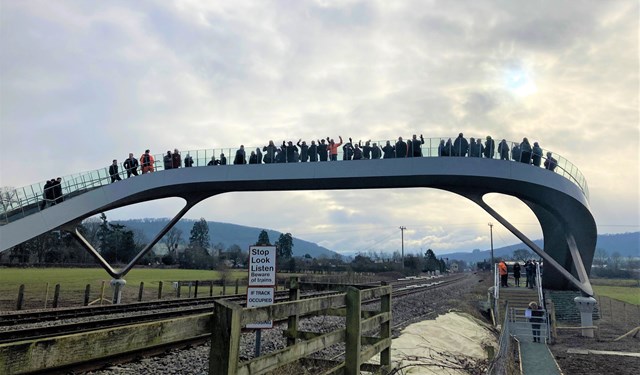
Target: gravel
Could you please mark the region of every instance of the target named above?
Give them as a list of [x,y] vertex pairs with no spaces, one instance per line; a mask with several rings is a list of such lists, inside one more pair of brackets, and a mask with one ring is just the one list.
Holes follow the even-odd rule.
[[[472,291],[478,284],[479,279],[477,275],[471,273],[464,281],[439,288],[393,299],[393,332],[396,336],[401,329],[414,322],[433,318],[452,309],[468,309],[469,304],[464,302],[467,298],[466,294]],[[210,347],[209,343],[198,346],[180,350],[174,350],[167,352],[162,355],[149,358],[144,358],[136,362],[110,366],[100,370],[84,373],[88,375],[142,374],[208,374],[208,362]],[[304,331],[327,332],[344,327],[344,318],[328,316],[300,319],[299,329]],[[286,339],[282,336],[287,324],[281,324],[262,331],[261,350],[263,355],[286,347]],[[240,355],[242,361],[254,358],[255,344],[255,333],[249,332],[242,335]],[[313,355],[325,358],[339,358],[343,351],[343,345],[336,345]],[[365,308],[374,310],[375,306]],[[486,286],[482,288],[486,294]]]

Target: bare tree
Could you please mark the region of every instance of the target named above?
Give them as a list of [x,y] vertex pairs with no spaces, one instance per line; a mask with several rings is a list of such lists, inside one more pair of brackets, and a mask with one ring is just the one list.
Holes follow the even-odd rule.
[[10,210],[13,206],[18,204],[19,202],[17,191],[15,187],[9,186],[0,187],[0,204],[5,212]]
[[175,253],[179,245],[183,242],[182,238],[183,232],[179,228],[173,227],[163,238],[163,242],[167,248],[169,254],[175,257]]

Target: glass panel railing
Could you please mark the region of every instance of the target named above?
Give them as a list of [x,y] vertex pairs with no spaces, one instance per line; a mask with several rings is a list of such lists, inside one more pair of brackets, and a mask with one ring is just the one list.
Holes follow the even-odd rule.
[[[424,138],[424,142],[408,142],[400,143],[396,140],[388,140],[350,143],[347,139],[338,147],[335,159],[339,161],[372,158],[407,157],[417,156],[428,157],[460,156],[484,158],[489,157],[531,164],[535,167],[545,168],[561,175],[576,184],[588,199],[589,193],[586,180],[578,168],[562,156],[543,149],[533,149],[529,152],[526,145],[524,154],[518,142],[494,139],[492,152],[485,149],[492,144],[485,138],[471,144],[467,138],[467,147],[456,141],[456,137],[442,137],[440,138]],[[45,189],[50,183],[40,182],[24,187],[13,189],[3,189],[0,203],[0,223],[5,223],[28,215],[92,189],[111,183],[110,167],[103,168],[62,177],[60,185]],[[245,147],[244,163],[266,163],[271,156],[274,163],[282,163],[299,162],[300,156],[306,153],[309,160],[309,149],[303,151],[294,141],[291,145],[275,144],[275,152],[270,153],[266,146],[258,147]],[[192,158],[192,167],[200,167],[223,164],[220,159],[226,158],[226,165],[235,165],[238,148],[217,148],[201,150],[188,150],[180,152],[180,168],[185,168],[188,158]],[[154,161],[153,165],[156,172],[162,171],[174,165],[164,158],[165,155],[153,155]],[[117,164],[117,172],[121,179],[127,178],[127,172],[122,162]],[[311,150],[322,143],[317,140],[306,145]],[[143,168],[139,165],[136,169],[140,175]],[[257,156],[251,157],[253,151]],[[328,143],[325,139],[323,147]],[[140,165],[141,158],[137,159]]]

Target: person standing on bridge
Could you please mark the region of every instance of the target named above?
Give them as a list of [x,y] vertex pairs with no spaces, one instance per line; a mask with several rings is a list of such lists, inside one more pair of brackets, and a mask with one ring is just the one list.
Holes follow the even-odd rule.
[[413,134],[411,141],[410,139],[409,154],[413,157],[421,157],[423,156],[422,152],[421,147],[424,143],[424,139],[422,133],[419,140],[416,135],[417,134]]
[[514,264],[513,269],[513,274],[515,282],[515,286],[518,287],[520,286],[521,267],[518,261],[517,260]]
[[484,147],[484,154],[485,158],[492,158],[494,157],[495,149],[495,143],[491,136],[487,136],[486,139]]
[[528,138],[527,140],[526,136],[520,144],[520,160],[522,163],[531,164],[532,148],[530,144]]
[[394,146],[390,144],[390,141],[386,141],[386,145],[382,148],[383,154],[383,159],[386,159],[395,158],[395,148]]
[[532,149],[532,164],[535,166],[540,167],[541,165],[541,161],[543,152],[541,148],[538,143],[539,142],[534,142],[534,145]]
[[399,137],[397,142],[395,144],[395,157],[398,158],[405,158],[407,157],[408,149],[407,144],[403,139],[402,137]]
[[506,264],[504,260],[501,260],[498,265],[501,283],[501,287],[508,287],[508,269]]
[[338,149],[338,147],[342,145],[343,141],[341,136],[339,136],[340,142],[338,143],[335,142],[334,139],[329,139],[329,137],[326,138],[328,143],[328,147],[331,161],[337,161]]
[[111,178],[111,183],[113,183],[117,181],[120,181],[121,179],[119,175],[117,160],[115,158],[112,163],[113,164],[109,166],[109,174]]
[[227,165],[227,160],[225,155],[223,154],[225,153],[221,153],[219,159],[219,165]]
[[545,169],[552,171],[556,168],[557,164],[558,164],[556,159],[552,157],[552,153],[551,152],[547,152],[546,155],[546,159],[544,163]]
[[296,144],[299,148],[300,152],[299,156],[300,162],[307,162],[309,157],[309,147],[306,143],[306,141],[302,141],[300,138]]
[[246,153],[244,147],[244,145],[241,145],[239,149],[236,152],[235,157],[233,163],[235,165],[246,164]]
[[509,160],[509,152],[510,150],[508,145],[505,139],[504,139],[499,143],[498,148],[498,152],[500,155],[500,160]]
[[322,161],[327,161],[328,153],[328,145],[326,144],[324,139],[320,140],[318,140],[317,152],[318,152],[319,159],[322,163]]
[[464,138],[463,133],[459,133],[459,136],[455,139],[454,144],[454,149],[453,156],[464,157],[466,156],[469,148],[469,142]]
[[129,157],[125,160],[123,165],[127,172],[127,178],[129,178],[132,174],[136,176],[138,176],[138,174],[137,169],[139,165],[137,159],[133,157],[133,153],[129,153]]
[[172,168],[180,168],[180,167],[182,163],[181,156],[179,150],[176,148],[173,153],[172,156]]
[[148,148],[140,158],[140,164],[142,168],[142,174],[150,173],[154,172],[154,166],[155,162],[154,157],[150,154],[150,150]]
[[308,152],[309,162],[317,162],[318,160],[318,147],[316,144],[314,140],[312,140],[310,146],[309,144]]
[[379,146],[378,146],[376,142],[374,142],[371,149],[371,158],[374,159],[380,159],[381,157],[382,153]]
[[188,152],[184,160],[184,166],[187,167],[192,167],[193,165],[193,160],[189,153]]

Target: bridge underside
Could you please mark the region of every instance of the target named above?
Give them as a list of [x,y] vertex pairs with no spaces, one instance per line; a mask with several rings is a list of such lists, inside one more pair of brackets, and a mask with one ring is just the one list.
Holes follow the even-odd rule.
[[[545,287],[556,289],[577,289],[588,295],[593,294],[588,278],[596,243],[596,226],[584,194],[575,184],[555,173],[528,165],[491,159],[452,158],[424,158],[285,164],[228,166],[184,168],[153,173],[125,180],[80,194],[62,203],[0,227],[0,252],[48,231],[60,228],[72,233],[114,277],[121,277],[191,208],[206,198],[227,192],[262,191],[403,188],[420,187],[441,189],[462,195],[479,205],[546,261],[543,279]],[[179,197],[186,200],[185,206],[145,249],[126,267],[119,271],[113,270],[87,242],[83,240],[75,228],[82,220],[98,213],[133,204],[168,197]],[[501,193],[519,198],[531,209],[539,221],[543,232],[544,250],[540,248],[484,202],[483,196],[489,193]]]

